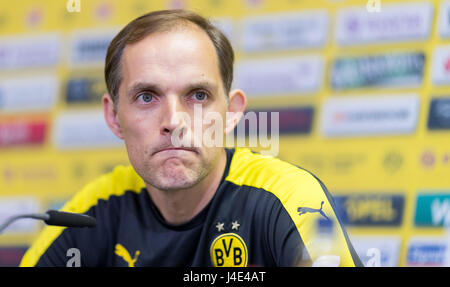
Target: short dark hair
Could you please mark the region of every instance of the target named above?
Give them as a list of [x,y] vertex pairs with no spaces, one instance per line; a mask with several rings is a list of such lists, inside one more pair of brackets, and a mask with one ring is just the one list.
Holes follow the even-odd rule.
[[226,96],[230,92],[233,76],[233,70],[234,54],[232,46],[226,36],[207,19],[192,11],[173,9],[175,10],[163,10],[151,12],[143,15],[135,19],[125,26],[114,38],[111,42],[108,48],[105,61],[105,78],[107,89],[114,103],[118,103],[118,92],[122,80],[121,67],[121,59],[123,51],[126,45],[136,43],[152,33],[168,31],[176,27],[184,24],[193,23],[205,31],[211,40],[215,48],[218,59],[219,67]]

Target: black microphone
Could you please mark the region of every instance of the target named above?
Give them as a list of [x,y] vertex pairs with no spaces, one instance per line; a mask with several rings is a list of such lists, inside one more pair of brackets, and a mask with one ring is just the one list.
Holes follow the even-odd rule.
[[48,219],[43,221],[48,225],[52,225],[70,227],[96,227],[96,219],[90,216],[82,214],[65,212],[54,210],[49,210],[45,213],[49,215]]
[[0,234],[8,226],[13,222],[19,219],[26,218],[30,218],[35,219],[42,220],[48,225],[60,226],[67,227],[96,227],[96,219],[90,216],[82,214],[65,212],[54,210],[49,210],[45,213],[39,214],[27,214],[17,215],[10,218],[7,221],[0,225]]

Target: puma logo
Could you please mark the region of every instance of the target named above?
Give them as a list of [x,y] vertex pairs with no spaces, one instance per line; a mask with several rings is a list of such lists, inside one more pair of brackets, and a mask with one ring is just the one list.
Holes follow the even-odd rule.
[[122,258],[128,263],[128,267],[134,267],[134,265],[137,260],[139,255],[140,255],[140,251],[138,250],[136,251],[133,260],[131,257],[129,253],[124,246],[120,244],[116,244],[115,247],[115,254]]
[[318,212],[320,214],[328,220],[330,220],[329,219],[322,210],[324,202],[323,200],[321,203],[321,205],[319,209],[317,209],[306,207],[298,207],[297,212],[299,212],[299,216],[306,213],[314,213]]

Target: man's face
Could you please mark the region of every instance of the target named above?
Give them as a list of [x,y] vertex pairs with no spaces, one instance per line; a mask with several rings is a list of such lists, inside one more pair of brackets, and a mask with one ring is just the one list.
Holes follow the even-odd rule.
[[[123,53],[121,63],[122,80],[120,88],[116,115],[128,153],[130,161],[139,175],[149,184],[161,190],[174,190],[192,187],[208,175],[217,163],[223,148],[217,146],[207,147],[203,144],[199,147],[194,147],[194,107],[201,108],[203,118],[210,112],[217,112],[225,119],[227,104],[215,49],[207,34],[193,25],[166,32],[155,33],[134,44],[126,46]],[[189,139],[190,148],[175,148],[172,135],[176,131],[181,139]],[[182,117],[183,113],[190,116],[190,121]],[[209,125],[201,124],[203,132]]]

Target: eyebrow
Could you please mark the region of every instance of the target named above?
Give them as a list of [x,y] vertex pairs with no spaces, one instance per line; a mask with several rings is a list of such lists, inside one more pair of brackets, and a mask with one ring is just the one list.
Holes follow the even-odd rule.
[[[132,84],[128,90],[127,93],[127,97],[131,97],[136,94],[143,91],[153,91],[158,93],[162,93],[162,89],[157,84],[149,82],[137,82],[133,84]],[[191,91],[197,89],[203,89],[209,91],[213,93],[217,93],[218,89],[218,85],[210,81],[197,81],[199,82],[194,82],[190,83],[183,88],[183,91]]]

